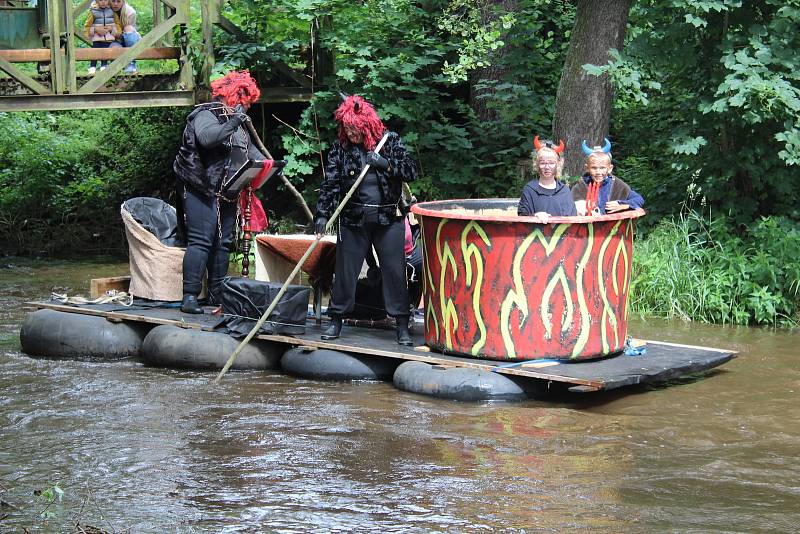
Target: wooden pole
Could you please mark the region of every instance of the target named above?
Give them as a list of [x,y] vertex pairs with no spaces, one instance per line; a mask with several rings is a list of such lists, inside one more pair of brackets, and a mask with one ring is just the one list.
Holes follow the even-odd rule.
[[249,258],[252,234],[250,225],[251,221],[251,213],[253,190],[251,186],[249,186],[245,189],[246,199],[246,205],[243,217],[243,225],[242,230],[243,234],[242,249],[243,254],[241,275],[245,278],[249,278]]
[[[315,239],[300,259],[265,312],[247,336],[243,339],[229,358],[217,377],[213,380],[216,385],[230,368],[239,354],[256,334],[277,305],[291,282],[297,275],[307,259],[315,249],[322,237],[315,235]],[[326,224],[326,232],[330,229],[337,220],[340,214],[352,196],[357,190],[364,177],[368,171],[371,165],[366,164],[362,170],[356,181],[342,200]],[[375,152],[380,152],[389,135],[387,131],[374,149]]]
[[[313,222],[313,215],[303,197],[281,172],[280,177],[283,183],[289,190],[296,199],[303,211],[309,223]],[[262,142],[250,120],[245,121],[245,122],[252,138],[259,149],[270,159],[274,159]]]

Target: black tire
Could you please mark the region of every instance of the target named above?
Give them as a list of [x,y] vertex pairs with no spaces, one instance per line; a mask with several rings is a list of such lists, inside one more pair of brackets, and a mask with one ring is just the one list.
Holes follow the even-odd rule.
[[461,401],[481,401],[490,400],[513,401],[525,400],[529,398],[524,389],[512,379],[498,373],[468,368],[444,368],[417,361],[407,361],[400,365],[395,372],[393,382],[398,389],[439,398]]
[[27,315],[19,333],[23,352],[29,355],[42,357],[85,360],[113,360],[139,356],[143,341],[148,330],[147,326],[123,322],[110,322],[104,317],[42,309]]
[[399,361],[389,358],[357,354],[351,354],[325,349],[310,351],[296,347],[286,351],[281,360],[281,369],[288,374],[305,378],[334,381],[373,380],[387,381],[391,380]]
[[[220,370],[238,346],[240,341],[226,334],[217,332],[208,332],[192,329],[187,329],[169,325],[161,325],[153,329],[145,338],[142,349],[142,355],[146,363],[155,366],[184,369],[207,370]],[[240,370],[262,370],[278,368],[281,355],[285,346],[279,343],[253,339],[239,354],[231,369]]]

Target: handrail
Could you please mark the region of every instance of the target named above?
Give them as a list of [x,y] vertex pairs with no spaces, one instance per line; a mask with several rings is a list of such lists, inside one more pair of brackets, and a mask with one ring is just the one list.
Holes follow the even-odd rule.
[[[47,63],[51,61],[51,48],[28,49],[0,50],[0,57],[11,63],[38,62]],[[123,46],[103,49],[97,48],[75,48],[75,59],[83,61],[88,60],[110,60],[115,59],[127,51]],[[180,47],[154,47],[143,50],[135,59],[180,59]],[[61,48],[62,54],[65,49]]]

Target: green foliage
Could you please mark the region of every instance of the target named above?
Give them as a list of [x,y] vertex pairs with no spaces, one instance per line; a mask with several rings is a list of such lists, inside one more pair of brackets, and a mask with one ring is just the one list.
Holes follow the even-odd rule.
[[674,213],[679,207],[682,187],[669,187],[668,195],[660,195],[648,176],[642,176],[647,187],[641,187],[638,176],[627,172],[629,158],[647,158],[653,171],[668,183],[686,184],[692,175],[697,175],[712,207],[730,214],[735,222],[743,226],[761,215],[775,214],[797,218],[796,200],[800,194],[800,183],[795,178],[800,158],[800,129],[797,118],[800,107],[800,10],[798,4],[767,0],[760,2],[723,1],[651,0],[633,5],[625,54],[596,70],[609,72],[618,89],[617,111],[612,126],[620,173],[646,196],[650,210],[659,213]]
[[630,304],[632,311],[645,315],[728,324],[795,325],[800,321],[800,226],[781,217],[764,217],[751,225],[743,237],[733,233],[732,221],[726,217],[707,218],[689,207],[674,218],[664,219],[634,250],[634,270],[632,277]]
[[39,516],[45,521],[53,518],[56,514],[53,508],[62,502],[64,494],[64,490],[60,487],[60,483],[56,482],[56,483],[47,485],[44,489],[34,491],[37,504],[41,506],[42,510],[39,512]]
[[30,254],[51,253],[99,252],[124,248],[119,220],[119,205],[131,196],[157,196],[168,198],[174,182],[171,167],[186,112],[177,108],[162,109],[110,110],[92,110],[77,112],[13,114],[0,113],[0,135],[5,141],[0,148],[0,242],[4,250]]
[[[312,20],[331,20],[320,33],[321,45],[335,54],[335,73],[325,81],[328,90],[317,92],[311,107],[304,111],[296,130],[280,128],[281,150],[291,162],[286,174],[307,183],[306,196],[312,201],[314,184],[320,179],[320,154],[336,136],[331,116],[338,102],[338,91],[361,94],[374,103],[389,128],[398,131],[419,162],[420,180],[412,187],[419,198],[517,195],[521,185],[517,164],[530,151],[532,132],[549,131],[560,65],[566,49],[573,8],[539,0],[523,1],[515,13],[499,10],[489,2],[385,0],[356,3],[342,0],[268,1],[255,3],[242,0],[231,3],[229,17],[257,39],[259,45],[226,41],[218,67],[221,71],[247,64],[263,80],[274,75],[270,61],[278,60],[311,73],[316,66],[298,61],[297,57],[307,57]],[[470,89],[464,81],[473,71],[492,65],[504,72],[502,78],[482,81],[479,76],[472,79],[493,119],[478,119],[465,97]]]
[[441,70],[451,83],[467,81],[469,73],[479,68],[489,67],[491,63],[491,51],[495,51],[504,46],[501,35],[512,27],[516,21],[514,13],[503,12],[495,5],[487,3],[462,0],[452,0],[446,8],[437,25],[439,29],[448,34],[462,37],[458,54],[458,60],[453,65],[446,59]]

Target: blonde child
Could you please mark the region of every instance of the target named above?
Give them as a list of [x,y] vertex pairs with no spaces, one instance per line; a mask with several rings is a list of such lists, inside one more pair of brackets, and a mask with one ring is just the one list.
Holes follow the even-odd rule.
[[[92,44],[92,48],[109,48],[116,40],[116,36],[122,34],[122,29],[119,18],[113,11],[110,6],[110,0],[97,0],[90,5],[89,14],[84,25],[84,35]],[[89,76],[95,74],[97,65],[97,60],[91,60],[88,72]],[[107,60],[100,61],[100,69],[103,70],[108,64]]]
[[596,146],[590,149],[584,139],[582,148],[587,157],[584,176],[572,187],[572,195],[577,207],[578,215],[614,213],[630,209],[638,209],[644,205],[643,197],[622,180],[612,174],[613,168],[610,150],[612,145],[608,139],[604,139],[604,147]]

